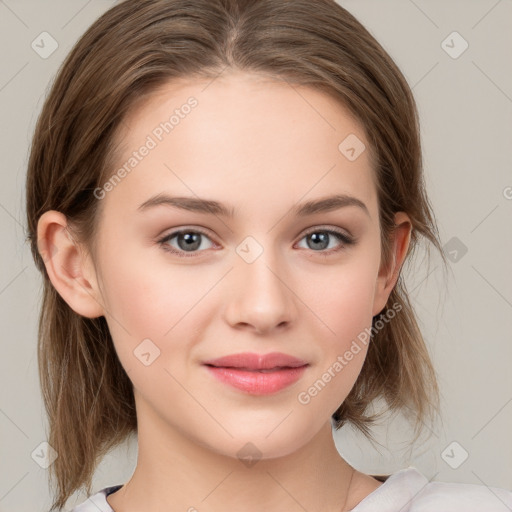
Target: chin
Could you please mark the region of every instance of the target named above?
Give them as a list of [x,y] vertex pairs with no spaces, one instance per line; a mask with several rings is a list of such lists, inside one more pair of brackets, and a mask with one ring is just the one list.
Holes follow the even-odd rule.
[[280,423],[288,414],[284,414],[278,421],[262,423],[255,423],[246,427],[225,425],[227,430],[233,437],[224,436],[214,445],[209,444],[209,448],[219,454],[239,459],[242,463],[244,460],[253,461],[285,457],[299,450],[313,438],[316,432],[309,427],[307,432],[295,423],[291,421],[286,425]]

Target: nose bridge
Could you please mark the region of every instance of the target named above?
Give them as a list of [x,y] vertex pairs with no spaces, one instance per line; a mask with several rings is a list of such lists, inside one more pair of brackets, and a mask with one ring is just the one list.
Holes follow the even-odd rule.
[[[285,268],[286,264],[283,257],[270,242],[261,242],[249,236],[236,247],[235,267],[233,275],[235,289],[230,306],[230,322],[250,324],[259,330],[269,329],[286,321],[291,321],[293,312],[293,294],[288,286]],[[270,240],[270,234],[265,240]]]

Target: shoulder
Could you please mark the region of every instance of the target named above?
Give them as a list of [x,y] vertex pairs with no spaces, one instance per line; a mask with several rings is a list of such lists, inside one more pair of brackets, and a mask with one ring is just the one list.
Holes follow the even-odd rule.
[[475,484],[434,482],[429,482],[412,501],[410,511],[413,512],[428,512],[441,509],[447,512],[478,512],[482,511],[491,512],[508,512],[512,511],[512,492],[508,490],[494,487],[488,487],[484,485]]
[[116,491],[121,488],[123,484],[119,484],[112,486],[106,487],[97,492],[96,494],[92,495],[85,501],[73,508],[70,512],[114,512],[108,503],[106,497],[110,494]]
[[371,512],[377,509],[381,512],[486,512],[510,512],[512,508],[512,492],[504,489],[475,484],[431,482],[420,472],[415,467],[409,467],[388,476],[384,483],[359,503],[351,512]]

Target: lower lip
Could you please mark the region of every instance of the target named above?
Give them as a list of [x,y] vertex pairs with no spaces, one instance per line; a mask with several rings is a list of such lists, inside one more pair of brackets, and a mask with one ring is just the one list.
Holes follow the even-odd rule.
[[238,370],[234,368],[216,367],[205,365],[208,370],[219,380],[236,388],[251,394],[258,395],[266,395],[275,393],[291,385],[300,379],[308,365],[294,368],[285,368],[265,373],[257,371]]

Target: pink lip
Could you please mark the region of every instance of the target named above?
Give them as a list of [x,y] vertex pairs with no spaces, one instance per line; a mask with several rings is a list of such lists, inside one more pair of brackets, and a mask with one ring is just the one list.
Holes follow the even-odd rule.
[[252,353],[241,353],[206,361],[203,364],[217,379],[236,388],[251,394],[262,395],[275,393],[297,381],[302,375],[309,364],[305,361],[282,353],[271,353],[263,355]]

